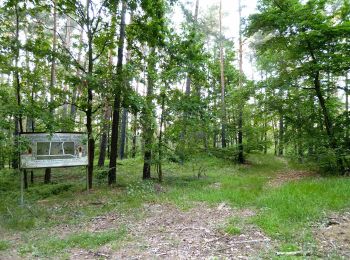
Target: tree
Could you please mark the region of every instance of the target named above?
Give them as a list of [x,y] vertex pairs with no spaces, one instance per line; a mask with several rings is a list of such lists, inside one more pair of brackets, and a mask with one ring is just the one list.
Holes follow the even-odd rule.
[[[242,99],[239,104],[238,121],[238,158],[237,158],[239,163],[244,163],[243,144],[243,108],[244,104]],[[239,70],[240,74],[239,79],[239,90],[241,90],[243,86],[243,50],[242,31],[241,24],[242,16],[241,12],[242,12],[241,0],[239,0]]]
[[327,73],[338,74],[344,75],[348,62],[349,43],[345,40],[350,29],[348,20],[347,1],[341,1],[341,4],[331,9],[327,9],[332,4],[325,1],[318,0],[303,2],[290,0],[282,3],[277,1],[260,1],[259,9],[260,13],[252,15],[249,20],[248,35],[252,35],[255,33],[260,33],[265,36],[265,40],[257,46],[258,52],[262,54],[269,50],[273,50],[285,54],[283,69],[278,73],[287,79],[286,74],[295,76],[294,86],[310,90],[317,99],[322,116],[322,121],[328,141],[327,145],[335,156],[337,170],[344,173],[344,168],[341,149],[339,143],[340,129],[335,127],[335,119],[332,110],[332,101],[325,98],[325,93],[329,92],[330,85],[324,84],[323,80],[327,77]]
[[219,14],[219,18],[220,38],[220,74],[221,94],[221,127],[222,143],[222,147],[225,148],[226,146],[226,115],[225,94],[225,87],[224,66],[224,59],[222,37],[223,39],[222,32],[222,1],[220,0]]
[[116,74],[117,80],[114,96],[112,127],[111,142],[111,150],[109,168],[108,181],[109,185],[116,183],[116,168],[117,152],[117,148],[119,125],[119,121],[121,101],[121,93],[124,79],[123,78],[123,56],[125,36],[125,20],[126,10],[127,4],[126,6],[126,1],[122,1],[122,6],[120,26],[119,34],[118,49],[118,57]]
[[[55,86],[56,82],[56,57],[57,37],[57,17],[56,0],[54,0],[53,3],[53,22],[52,43],[52,56],[51,65],[50,82],[49,91],[50,95],[49,100],[50,98],[50,111],[49,111],[52,117],[54,116],[54,113],[52,105],[53,97],[53,90]],[[44,179],[44,183],[50,183],[51,179],[51,168],[46,168],[45,171]],[[54,120],[49,120],[52,121]]]

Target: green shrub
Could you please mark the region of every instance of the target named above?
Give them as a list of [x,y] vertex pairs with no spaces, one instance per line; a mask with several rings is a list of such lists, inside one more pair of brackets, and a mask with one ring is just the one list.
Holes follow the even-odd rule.
[[10,245],[7,241],[1,240],[0,241],[0,251],[2,251],[7,250],[10,246]]

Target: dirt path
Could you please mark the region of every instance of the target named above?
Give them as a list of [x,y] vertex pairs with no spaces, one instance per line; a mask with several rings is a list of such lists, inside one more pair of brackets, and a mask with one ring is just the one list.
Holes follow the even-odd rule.
[[268,182],[268,186],[271,187],[278,187],[288,182],[301,180],[307,178],[317,178],[321,177],[317,174],[313,172],[309,171],[301,171],[286,169],[288,170],[283,171],[278,173],[276,177],[272,179]]
[[342,257],[345,259],[350,259],[350,211],[339,214],[334,214],[330,216],[318,227],[314,231],[314,236],[318,244],[319,251],[329,258],[334,258],[335,255]]
[[270,180],[267,184],[267,187],[279,187],[288,182],[294,181],[298,181],[307,178],[318,178],[321,176],[320,175],[312,171],[300,170],[291,169],[288,164],[287,160],[284,158],[280,158],[278,159],[284,163],[284,169],[277,173],[275,177]]
[[95,259],[99,257],[117,259],[123,258],[132,259],[152,259],[156,258],[197,259],[211,258],[216,257],[220,258],[241,259],[246,259],[263,254],[273,247],[273,242],[255,227],[246,224],[240,235],[228,235],[223,232],[223,227],[230,217],[247,218],[255,214],[252,211],[231,209],[227,205],[223,204],[216,207],[209,207],[204,204],[200,204],[188,211],[183,211],[172,205],[156,204],[145,204],[142,210],[143,218],[135,223],[130,222],[127,226],[130,241],[125,243],[117,250],[105,246],[96,251],[72,250],[71,255],[71,259]]

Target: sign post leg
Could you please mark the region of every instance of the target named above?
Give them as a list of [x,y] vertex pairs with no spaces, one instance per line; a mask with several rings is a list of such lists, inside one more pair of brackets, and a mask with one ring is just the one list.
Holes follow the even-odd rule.
[[21,194],[20,203],[22,207],[24,204],[24,171],[22,170],[20,170],[21,186]]

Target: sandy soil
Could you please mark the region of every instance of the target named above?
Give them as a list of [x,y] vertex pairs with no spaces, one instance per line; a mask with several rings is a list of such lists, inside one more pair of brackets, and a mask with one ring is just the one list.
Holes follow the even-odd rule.
[[[130,259],[153,259],[157,258],[174,259],[205,259],[217,257],[221,259],[246,259],[261,255],[268,251],[272,248],[274,243],[258,229],[254,226],[246,225],[240,235],[229,235],[224,233],[222,227],[227,221],[229,217],[234,217],[247,218],[255,214],[253,211],[232,209],[225,204],[221,204],[216,207],[209,207],[204,204],[200,204],[193,208],[187,211],[183,211],[172,205],[156,204],[145,204],[142,210],[142,220],[134,222],[127,223],[128,233],[130,236],[130,241],[125,243],[119,248],[115,250],[107,246],[105,246],[96,251],[76,250],[71,250],[71,259],[87,259],[106,258],[119,259],[123,258]],[[114,222],[113,217],[107,216],[90,226],[94,230],[102,230],[111,226],[108,222]]]
[[334,214],[330,216],[323,222],[314,230],[314,235],[318,244],[318,250],[323,253],[325,257],[331,258],[335,255],[339,256],[345,259],[350,259],[350,210],[341,214]]
[[267,186],[272,187],[278,187],[288,182],[301,180],[305,178],[318,178],[321,176],[316,173],[308,171],[299,171],[291,170],[288,170],[278,173],[276,177],[272,179],[268,182]]

